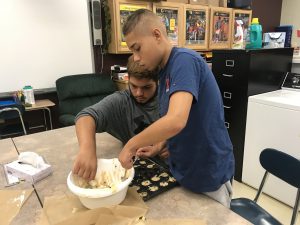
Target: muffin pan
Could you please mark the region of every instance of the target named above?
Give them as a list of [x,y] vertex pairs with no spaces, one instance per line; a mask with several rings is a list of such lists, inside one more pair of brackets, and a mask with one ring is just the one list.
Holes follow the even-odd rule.
[[137,191],[143,199],[145,201],[146,201],[178,185],[176,180],[171,174],[167,166],[165,165],[160,165],[156,160],[146,159],[137,159],[134,164],[135,174],[130,186],[135,186],[137,189]]

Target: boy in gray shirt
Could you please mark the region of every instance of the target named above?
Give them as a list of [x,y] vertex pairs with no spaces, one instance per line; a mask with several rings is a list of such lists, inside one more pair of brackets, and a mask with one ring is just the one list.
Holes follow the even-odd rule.
[[[159,112],[157,98],[157,86],[158,74],[155,72],[146,71],[143,69],[130,57],[127,64],[129,79],[129,90],[115,92],[94,105],[86,108],[79,112],[75,119],[76,132],[79,144],[79,152],[76,158],[73,168],[73,173],[86,179],[94,179],[97,167],[97,162],[95,138],[95,132],[107,132],[118,139],[124,144],[135,135],[137,134],[159,118]],[[161,145],[153,146],[153,148],[162,148],[162,144]],[[168,153],[164,152],[164,156]]]

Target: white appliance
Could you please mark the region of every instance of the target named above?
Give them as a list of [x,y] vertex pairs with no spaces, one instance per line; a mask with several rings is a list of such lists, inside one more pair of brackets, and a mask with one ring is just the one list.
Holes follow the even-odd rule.
[[[262,150],[266,148],[273,148],[287,153],[295,157],[300,159],[300,78],[300,74],[296,74],[288,73],[282,86],[281,90],[270,92],[249,97],[248,106],[245,144],[242,180],[245,183],[255,188],[258,188],[265,171],[261,166],[259,160],[259,156]],[[296,188],[293,187],[270,174],[263,190],[263,192],[291,206],[294,206],[296,194]]]

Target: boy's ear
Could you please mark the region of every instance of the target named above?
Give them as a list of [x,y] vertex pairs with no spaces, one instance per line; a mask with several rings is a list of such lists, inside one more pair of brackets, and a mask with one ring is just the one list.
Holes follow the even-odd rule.
[[159,30],[160,29],[154,28],[152,32],[152,33],[155,38],[156,39],[160,39],[162,34],[161,35],[161,31]]

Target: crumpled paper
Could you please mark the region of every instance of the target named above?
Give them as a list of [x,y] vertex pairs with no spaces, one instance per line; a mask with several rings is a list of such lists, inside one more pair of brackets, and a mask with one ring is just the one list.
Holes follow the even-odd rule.
[[131,225],[136,224],[138,220],[146,214],[148,208],[138,194],[134,188],[129,188],[125,199],[120,205],[109,207],[105,207],[94,209],[88,209],[84,207],[76,196],[56,196],[45,198],[43,211],[38,225],[88,225],[92,224],[99,225]]
[[96,209],[87,209],[81,204],[78,198],[72,195],[56,196],[45,198],[44,208],[38,225],[110,225],[196,225],[207,225],[206,222],[199,219],[149,219],[145,218],[148,208],[134,188],[129,188],[125,200],[119,205],[111,207],[104,207]]
[[33,188],[29,189],[23,190],[0,190],[0,210],[1,214],[0,225],[7,225],[11,223],[11,222],[18,213],[23,204],[24,204],[33,191]]
[[199,219],[148,219],[145,221],[140,221],[136,224],[134,225],[207,225],[207,223]]

